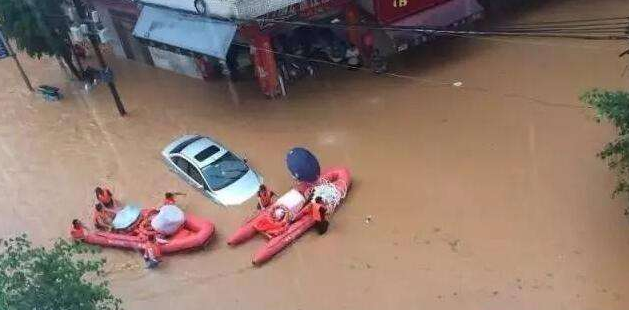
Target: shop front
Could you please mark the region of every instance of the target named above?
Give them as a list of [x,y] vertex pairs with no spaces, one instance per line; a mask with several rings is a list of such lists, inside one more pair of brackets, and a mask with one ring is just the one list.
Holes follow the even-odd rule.
[[174,10],[167,8],[148,5],[144,5],[133,31],[133,36],[138,39],[148,47],[154,63],[159,67],[199,78],[203,76],[198,60],[210,58],[225,60],[235,35],[237,27],[235,23],[186,12]]
[[[212,74],[222,74],[233,78],[253,75],[266,97],[286,96],[287,86],[309,76],[315,76],[322,62],[343,67],[371,65],[372,56],[392,54],[426,42],[435,37],[428,32],[417,32],[378,30],[378,26],[458,27],[481,17],[484,9],[474,0],[268,0],[144,0],[135,4],[119,0],[96,0],[107,13],[107,21],[117,34],[114,49],[118,55],[198,78],[208,78]],[[379,63],[385,62],[380,56]]]

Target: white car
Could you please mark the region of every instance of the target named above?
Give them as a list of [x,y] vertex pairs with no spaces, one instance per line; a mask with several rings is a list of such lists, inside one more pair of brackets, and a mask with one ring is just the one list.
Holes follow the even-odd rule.
[[187,182],[202,192],[216,203],[227,206],[242,204],[256,194],[262,182],[262,178],[252,169],[248,166],[246,160],[231,152],[220,144],[207,137],[196,135],[185,135],[173,141],[162,151],[162,155],[167,165]]

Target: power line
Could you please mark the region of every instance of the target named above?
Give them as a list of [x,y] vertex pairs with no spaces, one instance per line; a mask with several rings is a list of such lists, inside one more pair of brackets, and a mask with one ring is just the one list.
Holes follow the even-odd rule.
[[629,39],[629,35],[624,32],[612,32],[600,34],[577,33],[541,32],[536,32],[532,31],[528,32],[501,31],[463,30],[450,30],[443,28],[416,26],[401,26],[358,24],[351,25],[338,23],[328,24],[299,21],[289,21],[278,19],[256,19],[256,21],[268,23],[274,23],[298,26],[306,26],[322,28],[360,28],[372,30],[394,31],[405,32],[411,32],[432,35],[459,35],[482,36],[493,36],[532,37],[545,37],[590,40],[624,40]]
[[625,22],[604,23],[596,24],[580,24],[558,25],[550,25],[544,26],[546,25],[524,26],[519,26],[505,25],[494,27],[492,29],[508,29],[512,30],[529,29],[564,29],[581,28],[590,29],[610,27],[626,26],[629,25],[629,21]]
[[598,22],[611,21],[615,21],[622,20],[629,21],[629,16],[622,17],[618,17],[600,18],[586,19],[566,20],[546,21],[542,21],[526,23],[515,23],[509,25],[518,26],[544,25],[566,24],[583,23]]
[[558,47],[578,49],[588,50],[605,51],[611,51],[616,52],[619,50],[616,48],[605,48],[601,47],[560,43],[562,44],[555,44],[539,40],[532,41],[528,40],[508,39],[503,38],[487,37],[480,37],[461,35],[451,35],[451,36],[470,40],[479,40],[483,41],[503,43],[516,44],[522,44],[539,46],[548,47]]
[[624,24],[621,26],[608,26],[586,27],[581,27],[583,26],[576,27],[548,28],[493,28],[489,30],[495,30],[515,32],[525,32],[529,31],[546,32],[560,32],[569,31],[573,32],[578,31],[586,31],[584,32],[590,31],[605,30],[617,32],[626,32],[629,26],[629,24]]

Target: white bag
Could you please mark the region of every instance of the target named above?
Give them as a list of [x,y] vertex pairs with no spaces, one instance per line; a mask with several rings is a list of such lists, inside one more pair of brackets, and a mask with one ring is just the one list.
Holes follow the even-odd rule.
[[[290,216],[289,221],[292,221],[299,212],[303,207],[305,203],[305,198],[298,190],[292,189],[279,198],[273,205],[283,206],[290,212]],[[285,210],[278,208],[275,212],[275,218],[281,218],[284,214]]]
[[185,220],[185,215],[181,209],[174,205],[163,205],[158,214],[152,219],[151,224],[154,230],[158,231],[160,233],[168,236],[173,234],[184,224]]

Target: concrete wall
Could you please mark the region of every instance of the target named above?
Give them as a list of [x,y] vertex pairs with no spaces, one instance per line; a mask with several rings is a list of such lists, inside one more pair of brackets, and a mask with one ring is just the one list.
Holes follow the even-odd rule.
[[122,58],[126,58],[122,45],[121,41],[116,31],[110,14],[106,5],[100,2],[93,2],[94,6],[99,13],[100,14],[103,26],[107,29],[107,33],[110,40],[108,43],[112,46],[113,53],[118,57]]
[[[193,58],[148,46],[148,53],[141,51],[146,48],[135,38],[131,37],[127,39],[129,42],[129,47],[136,61],[147,64],[153,64],[158,67],[191,77],[196,78],[203,78]],[[109,10],[110,8],[119,9],[110,3],[105,2],[103,3],[96,1],[94,4],[96,9],[100,13],[103,25],[107,28],[108,34],[110,38],[109,44],[111,44],[113,52],[117,57],[124,58],[128,58],[124,50],[122,40],[114,25],[113,18]],[[123,9],[124,13],[129,10]],[[151,57],[150,61],[147,57]],[[150,55],[144,55],[145,53]]]

